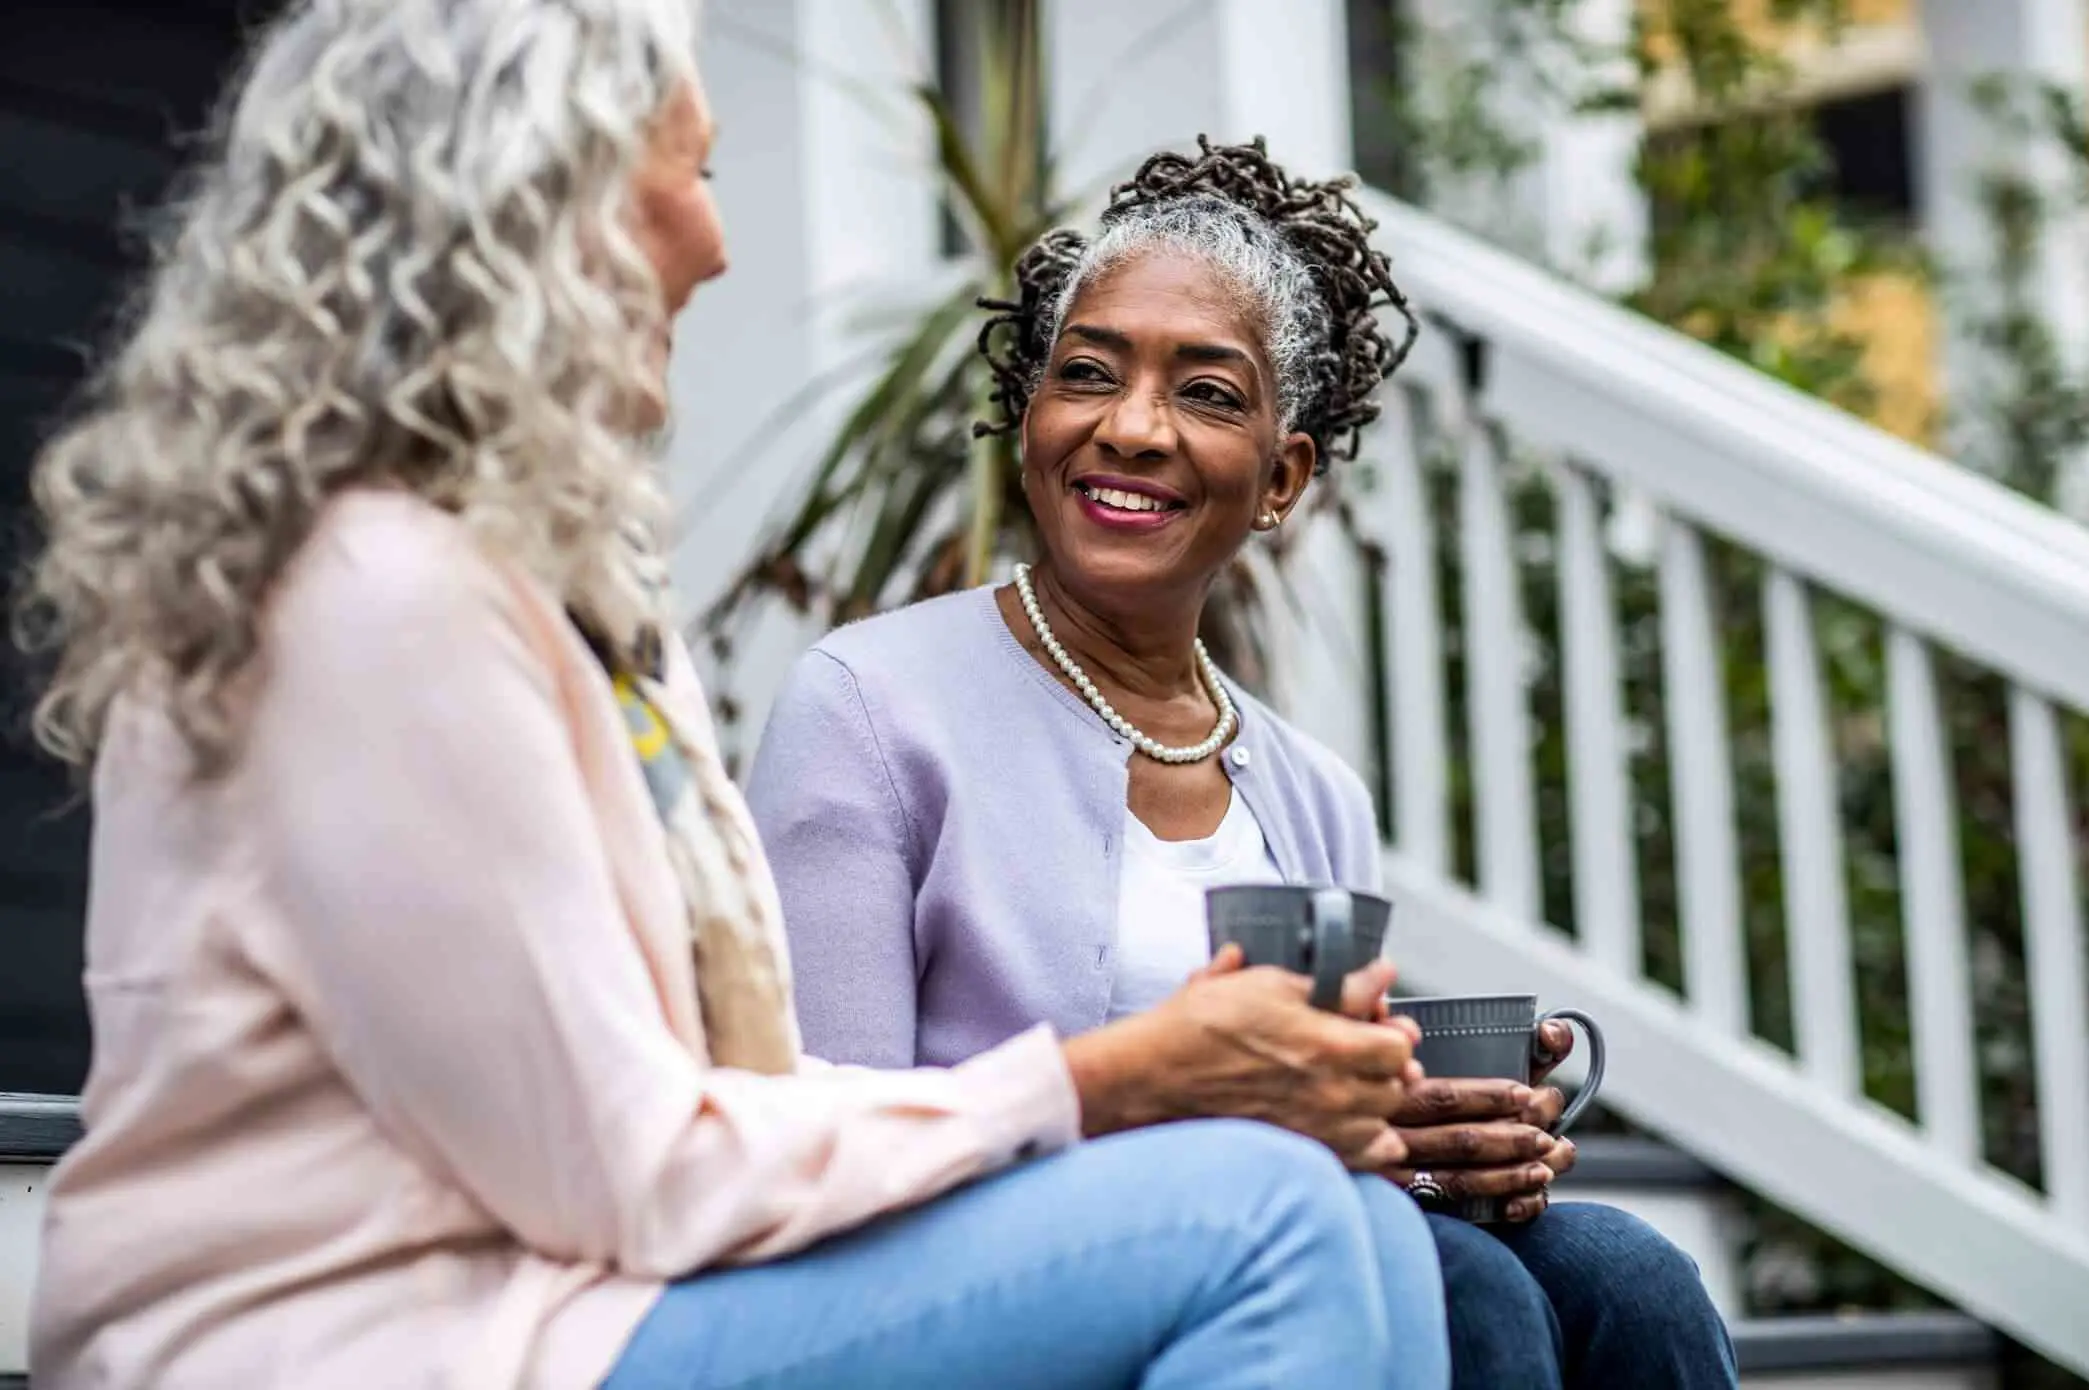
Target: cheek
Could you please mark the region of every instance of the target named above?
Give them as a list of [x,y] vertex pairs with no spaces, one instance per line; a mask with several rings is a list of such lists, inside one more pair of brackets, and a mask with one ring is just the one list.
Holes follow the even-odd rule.
[[678,305],[697,284],[722,268],[722,232],[707,189],[700,186],[647,189],[639,197],[641,240],[670,300]]
[[1042,475],[1055,469],[1076,448],[1084,432],[1081,421],[1061,403],[1034,400],[1025,416],[1020,435],[1025,472]]
[[1252,511],[1259,506],[1265,480],[1267,454],[1257,441],[1231,436],[1204,441],[1204,447],[1193,452],[1201,464],[1199,470],[1208,501],[1224,509]]

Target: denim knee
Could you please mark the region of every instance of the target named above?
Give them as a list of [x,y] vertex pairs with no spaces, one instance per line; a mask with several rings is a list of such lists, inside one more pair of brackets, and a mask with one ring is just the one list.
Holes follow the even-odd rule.
[[1166,1164],[1170,1173],[1184,1180],[1292,1177],[1318,1188],[1321,1179],[1342,1177],[1347,1171],[1326,1146],[1278,1127],[1254,1121],[1234,1119],[1198,1119],[1138,1130],[1138,1142],[1155,1152],[1155,1161]]
[[1407,1194],[1380,1176],[1359,1175],[1353,1180],[1370,1222],[1395,1355],[1401,1366],[1405,1385],[1447,1386],[1453,1383],[1444,1286],[1436,1245],[1427,1218]]
[[1276,1127],[1246,1120],[1216,1119],[1174,1123],[1140,1132],[1150,1165],[1167,1173],[1171,1188],[1210,1197],[1230,1222],[1255,1212],[1270,1228],[1315,1236],[1315,1244],[1332,1244],[1343,1258],[1369,1265],[1371,1241],[1367,1217],[1345,1167],[1324,1145]]
[[1381,1177],[1366,1174],[1354,1176],[1379,1249],[1403,1251],[1433,1269],[1438,1261],[1428,1219],[1420,1207],[1401,1188]]
[[1214,1220],[1239,1228],[1256,1246],[1297,1267],[1323,1297],[1347,1304],[1360,1330],[1367,1325],[1383,1349],[1386,1334],[1383,1283],[1374,1246],[1371,1219],[1348,1171],[1324,1145],[1270,1125],[1240,1120],[1201,1120],[1161,1126],[1145,1132],[1153,1166],[1166,1174],[1170,1188],[1211,1204]]
[[1695,1261],[1647,1223],[1621,1210],[1589,1202],[1555,1206],[1526,1227],[1505,1236],[1545,1291],[1558,1316],[1574,1368],[1573,1383],[1632,1390],[1659,1385],[1666,1390],[1696,1390],[1737,1385],[1737,1366],[1725,1323],[1706,1290]]
[[1554,1206],[1526,1228],[1509,1237],[1523,1263],[1544,1288],[1562,1318],[1576,1321],[1603,1315],[1626,1318],[1644,1329],[1674,1323],[1696,1324],[1718,1319],[1694,1259],[1641,1218],[1619,1209],[1595,1203],[1564,1203]]
[[1503,1339],[1531,1346],[1557,1346],[1559,1334],[1554,1313],[1544,1288],[1512,1250],[1490,1230],[1449,1215],[1431,1214],[1427,1219],[1437,1249],[1447,1301],[1455,1327],[1463,1315],[1483,1323]]

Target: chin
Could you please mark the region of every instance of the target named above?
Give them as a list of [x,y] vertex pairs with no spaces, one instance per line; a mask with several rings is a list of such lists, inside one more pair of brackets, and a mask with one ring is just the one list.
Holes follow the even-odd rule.
[[1153,547],[1122,543],[1097,545],[1093,542],[1074,545],[1054,557],[1055,570],[1068,585],[1097,593],[1130,595],[1179,588],[1192,581],[1183,558],[1171,549],[1165,554]]

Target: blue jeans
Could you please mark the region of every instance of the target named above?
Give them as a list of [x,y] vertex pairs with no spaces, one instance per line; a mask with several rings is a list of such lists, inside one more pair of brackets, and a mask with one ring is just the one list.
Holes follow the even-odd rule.
[[1448,1302],[1454,1383],[1463,1390],[1697,1390],[1738,1385],[1736,1361],[1724,1321],[1708,1297],[1694,1261],[1645,1223],[1621,1210],[1595,1204],[1564,1202],[1521,1226],[1479,1227],[1436,1213],[1427,1218],[1438,1249]]
[[1441,1283],[1426,1221],[1406,1196],[1378,1178],[1352,1178],[1323,1147],[1272,1128],[1245,1122],[1200,1120],[1099,1140],[1003,1174],[772,1264],[704,1274],[669,1287],[632,1337],[604,1390],[810,1390],[903,1387],[1080,1390],[1141,1386],[1154,1390],[1303,1390],[1323,1386],[1446,1390],[1449,1366]]

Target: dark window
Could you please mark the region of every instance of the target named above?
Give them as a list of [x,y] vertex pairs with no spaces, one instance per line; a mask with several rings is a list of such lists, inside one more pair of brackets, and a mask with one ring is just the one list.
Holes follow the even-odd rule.
[[[181,138],[201,128],[237,50],[240,20],[261,6],[236,0],[18,0],[7,7],[0,59],[0,353],[0,556],[13,576],[30,530],[26,476],[36,448],[79,384],[91,346],[107,335],[113,311],[140,268],[137,217],[159,202],[186,151]],[[23,728],[31,683],[18,661],[5,663],[0,746],[0,1090],[75,1092],[85,1073],[89,1042],[80,985],[88,823],[61,770],[32,751]]]
[[1852,217],[1901,225],[1912,224],[1915,217],[1910,132],[1911,88],[1899,87],[1826,102],[1814,109],[1814,131],[1829,151],[1832,167],[1828,182],[1834,198]]

